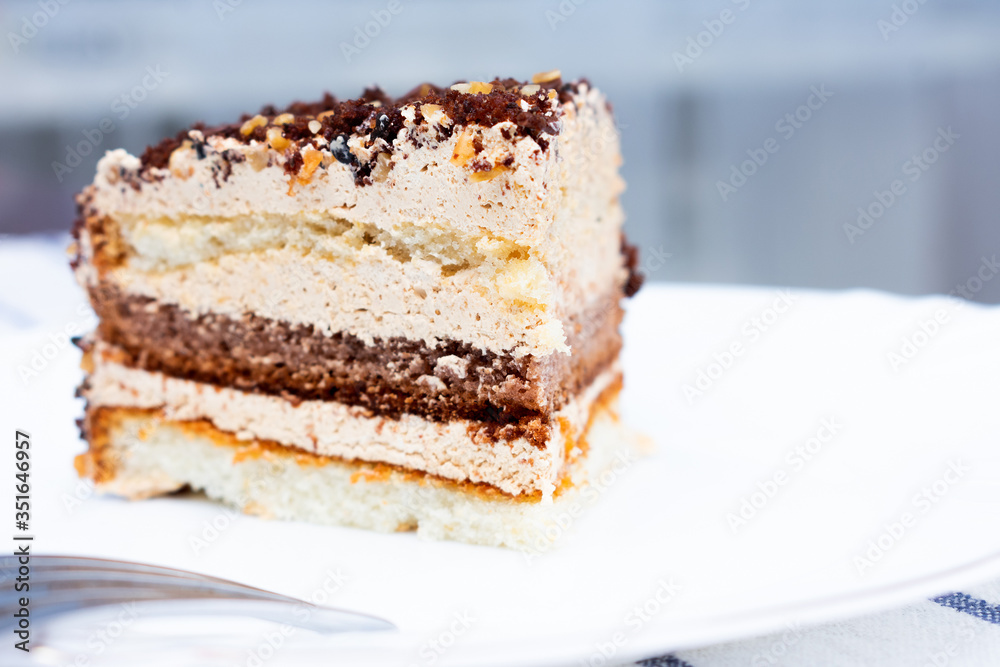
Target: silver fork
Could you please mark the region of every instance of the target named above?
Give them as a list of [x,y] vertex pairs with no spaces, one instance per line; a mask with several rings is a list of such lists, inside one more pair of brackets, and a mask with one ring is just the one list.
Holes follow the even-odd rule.
[[28,564],[28,590],[16,591],[21,564],[16,556],[0,556],[1,587],[0,598],[0,630],[6,635],[17,626],[21,598],[27,598],[31,625],[67,614],[86,611],[99,617],[102,611],[110,615],[119,613],[120,605],[136,603],[143,615],[158,616],[197,614],[249,617],[324,633],[395,630],[395,626],[384,619],[356,612],[315,605],[295,598],[192,572],[139,563],[73,556],[31,555]]

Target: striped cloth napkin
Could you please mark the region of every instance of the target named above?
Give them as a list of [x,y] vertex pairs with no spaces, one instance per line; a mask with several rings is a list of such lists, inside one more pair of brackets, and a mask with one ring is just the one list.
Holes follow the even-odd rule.
[[824,666],[975,667],[1000,665],[1000,580],[959,592],[946,594],[896,610],[816,627],[790,627],[780,633],[670,654],[637,662],[642,667],[803,667]]

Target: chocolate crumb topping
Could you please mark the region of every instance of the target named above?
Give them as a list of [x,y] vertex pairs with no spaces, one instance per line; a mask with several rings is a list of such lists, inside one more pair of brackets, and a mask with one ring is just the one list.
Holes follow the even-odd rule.
[[[415,106],[415,121],[422,122],[424,118],[421,108],[425,105],[437,105],[451,120],[451,125],[438,127],[438,140],[447,139],[455,128],[472,125],[493,126],[502,122],[511,122],[516,128],[504,128],[504,137],[512,141],[515,136],[532,137],[544,151],[550,143],[546,137],[557,135],[560,129],[557,103],[568,104],[581,85],[590,85],[586,79],[565,83],[559,78],[532,87],[534,93],[522,94],[522,89],[529,84],[512,79],[497,79],[489,83],[489,92],[472,94],[425,83],[394,99],[377,87],[367,88],[358,99],[340,101],[328,92],[317,102],[294,102],[281,111],[273,105],[265,105],[259,112],[266,122],[244,129],[244,124],[254,116],[244,113],[239,122],[210,128],[201,123],[147,148],[141,155],[141,177],[146,181],[157,180],[148,170],[166,168],[171,154],[186,141],[190,142],[200,160],[209,155],[204,140],[192,141],[189,132],[197,129],[205,137],[215,136],[234,139],[245,144],[267,142],[267,130],[277,117],[288,114],[294,118],[289,122],[282,122],[282,136],[290,142],[284,171],[295,174],[302,165],[301,150],[309,145],[331,151],[337,160],[354,171],[356,185],[368,184],[374,161],[363,163],[348,149],[347,140],[353,136],[362,137],[366,148],[378,148],[372,153],[392,152],[394,141],[404,126],[403,107]],[[320,129],[316,133],[309,128],[311,120],[321,122]],[[480,140],[475,147],[477,153],[482,151]]]
[[293,149],[290,153],[284,165],[284,171],[288,174],[293,175],[298,173],[304,163],[300,149]]
[[[308,325],[298,325],[249,314],[236,319],[214,312],[190,317],[178,306],[123,292],[113,284],[103,283],[90,288],[91,302],[100,319],[97,337],[115,347],[121,364],[217,386],[282,397],[288,400],[335,400],[394,420],[405,414],[418,414],[436,421],[467,419],[490,424],[489,437],[506,440],[522,437],[543,446],[547,439],[546,416],[564,405],[613,364],[622,346],[618,328],[623,314],[617,290],[593,308],[566,321],[574,356],[548,360],[488,352],[458,340],[444,339],[435,347],[404,338],[376,339],[371,345],[344,331],[329,336]],[[443,357],[460,358],[465,369],[460,373],[437,366]],[[433,385],[424,381],[430,376],[438,379]]]
[[639,257],[639,253],[637,247],[628,242],[624,233],[621,233],[621,252],[624,259],[625,267],[628,271],[628,276],[624,289],[625,297],[632,297],[638,292],[645,280],[645,275],[638,269]]

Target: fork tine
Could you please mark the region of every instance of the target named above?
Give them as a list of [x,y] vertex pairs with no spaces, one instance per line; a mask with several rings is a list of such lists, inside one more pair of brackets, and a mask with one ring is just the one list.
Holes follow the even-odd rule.
[[[81,606],[137,601],[151,601],[180,599],[193,601],[219,599],[250,601],[263,601],[287,604],[291,604],[290,600],[281,600],[254,596],[254,595],[241,596],[209,589],[181,589],[170,587],[136,587],[120,584],[104,587],[93,587],[82,583],[80,586],[56,590],[48,589],[43,592],[32,590],[34,597],[32,601],[44,600],[44,607],[56,606],[68,603],[76,603]],[[17,606],[3,603],[0,607],[0,613],[6,614],[5,619],[11,617]],[[307,608],[312,607],[310,603],[295,601],[293,602]],[[44,613],[45,609],[41,609],[38,614]]]
[[236,600],[229,598],[199,600],[181,599],[154,599],[144,600],[122,599],[111,601],[87,601],[82,605],[75,601],[69,601],[47,608],[46,613],[34,614],[38,622],[61,616],[82,614],[91,621],[110,620],[120,616],[123,604],[135,604],[135,617],[192,616],[240,616],[275,622],[323,633],[354,631],[375,631],[394,630],[395,626],[384,619],[354,612],[303,604],[306,610],[283,602],[271,600]]
[[[84,580],[96,586],[118,583],[124,584],[167,585],[190,590],[201,589],[210,589],[243,597],[251,597],[298,602],[294,598],[217,578],[160,567],[93,559],[78,559],[71,557],[32,556],[32,571],[38,578],[31,585],[36,589],[49,589],[70,588]],[[12,556],[0,557],[0,567],[4,567],[10,561],[17,560]]]
[[297,599],[275,593],[261,591],[234,583],[218,583],[211,581],[188,580],[145,574],[132,575],[122,572],[75,570],[62,570],[60,571],[48,571],[38,575],[32,583],[32,590],[57,590],[78,587],[83,583],[96,587],[123,585],[167,586],[181,590],[210,590],[244,596],[287,601],[295,601]]
[[[32,555],[33,568],[48,569],[58,569],[68,567],[83,569],[108,570],[157,573],[191,579],[203,579],[225,581],[218,578],[185,570],[150,564],[91,557],[47,554],[43,555]],[[2,560],[13,560],[14,556],[2,556]]]
[[[396,628],[390,623],[372,616],[317,606],[298,599],[210,576],[147,564],[69,556],[32,555],[30,561],[32,575],[31,587],[32,615],[40,619],[85,610],[99,615],[119,613],[120,604],[138,603],[151,615],[218,614],[241,615],[283,622],[324,632],[348,630],[383,630]],[[11,587],[5,587],[0,594],[1,627],[9,626],[20,595]],[[16,556],[1,556],[0,569],[8,574],[16,574],[19,563]]]
[[[119,572],[129,574],[146,574],[179,579],[213,582],[221,584],[234,585],[233,581],[207,575],[162,566],[97,558],[55,555],[31,555],[32,571],[91,570],[105,572]],[[16,556],[0,556],[0,569],[16,569],[18,564]],[[234,584],[249,589],[254,588],[241,584]]]

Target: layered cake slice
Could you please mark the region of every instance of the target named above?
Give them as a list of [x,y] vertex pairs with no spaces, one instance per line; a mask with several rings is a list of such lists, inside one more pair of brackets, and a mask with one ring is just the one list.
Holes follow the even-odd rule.
[[618,420],[621,300],[639,288],[635,251],[623,241],[619,143],[608,104],[586,81],[565,83],[552,71],[522,83],[511,79],[420,87],[395,100],[372,88],[359,99],[273,107],[221,127],[196,126],[136,157],[117,149],[100,160],[94,183],[80,194],[73,267],[100,319],[97,331],[83,341],[86,409],[82,431],[91,448],[77,459],[78,471],[106,491],[137,499],[189,487],[259,515],[389,530],[416,529],[427,535],[493,545],[530,546],[556,506],[622,456],[633,440]]

